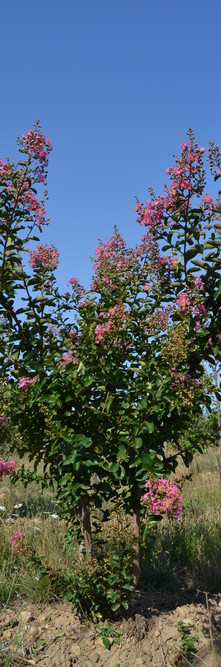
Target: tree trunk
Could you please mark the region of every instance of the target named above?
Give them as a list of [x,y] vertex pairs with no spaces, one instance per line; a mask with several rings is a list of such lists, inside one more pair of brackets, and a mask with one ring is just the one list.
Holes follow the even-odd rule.
[[81,497],[81,512],[82,520],[83,534],[86,553],[88,557],[91,555],[92,547],[92,541],[91,526],[90,513],[89,498],[88,494],[85,494],[85,495]]
[[133,552],[132,569],[134,588],[136,588],[139,582],[140,576],[140,507],[134,509],[133,518]]

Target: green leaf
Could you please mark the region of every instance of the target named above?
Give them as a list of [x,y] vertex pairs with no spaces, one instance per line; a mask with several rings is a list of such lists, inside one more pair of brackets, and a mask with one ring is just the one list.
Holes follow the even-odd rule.
[[191,248],[186,251],[185,255],[185,259],[188,261],[194,257],[198,254],[198,250],[195,246]]
[[92,442],[91,438],[87,437],[86,436],[82,434],[78,434],[73,438],[73,442],[77,445],[84,446],[82,447],[88,448],[91,446]]
[[203,262],[200,260],[194,260],[193,263],[195,265],[198,267],[203,268],[205,267],[205,262]]
[[109,639],[107,637],[103,637],[103,639],[102,637],[103,643],[106,649],[110,650],[110,645],[111,647]]
[[113,402],[114,398],[115,397],[111,395],[108,400],[106,406],[106,413],[109,414],[111,406]]
[[128,602],[126,601],[122,601],[122,605],[127,611],[129,604],[128,606]]
[[141,437],[138,437],[134,438],[134,445],[135,449],[140,449],[142,446],[143,442]]
[[119,449],[117,455],[117,460],[118,462],[123,458],[126,451],[124,444],[121,444],[119,447]]
[[155,426],[154,428],[154,423],[152,422],[146,422],[146,425],[149,433],[153,433]]
[[146,524],[143,529],[142,531],[141,538],[142,536],[142,541],[145,542],[146,542],[146,540],[148,533],[149,528],[148,524]]

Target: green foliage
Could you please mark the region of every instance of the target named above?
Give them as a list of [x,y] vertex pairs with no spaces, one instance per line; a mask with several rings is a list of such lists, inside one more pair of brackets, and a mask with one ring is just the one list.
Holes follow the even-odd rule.
[[180,647],[181,655],[185,662],[185,663],[190,664],[189,660],[192,661],[197,651],[197,644],[196,646],[198,640],[196,636],[192,634],[192,627],[186,624],[185,621],[178,622],[178,626],[180,637]]
[[99,623],[97,626],[98,633],[98,637],[102,638],[104,646],[109,650],[111,647],[110,637],[113,641],[114,639],[114,643],[120,645],[120,638],[122,634],[123,634],[121,630],[116,630],[112,624],[106,625],[103,623]]
[[[171,189],[166,189],[166,197],[156,198],[152,192],[146,207],[137,204],[139,221],[146,226],[143,240],[134,248],[128,248],[116,228],[109,242],[100,241],[96,252],[92,285],[86,293],[76,278],[71,278],[68,290],[62,295],[56,281],[55,273],[59,255],[54,246],[37,245],[45,219],[45,198],[38,200],[40,189],[45,182],[50,146],[37,126],[19,141],[19,150],[22,156],[17,165],[8,162],[0,171],[0,280],[0,353],[2,384],[1,390],[5,400],[3,415],[8,421],[19,456],[28,455],[36,474],[39,463],[43,466],[44,484],[53,486],[64,516],[78,525],[78,541],[84,535],[88,557],[91,550],[90,514],[121,497],[123,511],[131,515],[143,509],[140,501],[147,476],[164,476],[175,470],[179,454],[188,463],[194,450],[200,450],[203,443],[196,440],[180,448],[186,427],[211,404],[212,383],[202,365],[205,360],[216,364],[220,362],[220,270],[221,264],[219,234],[220,201],[211,208],[207,194],[196,209],[196,198],[202,196],[205,185],[202,150],[197,148],[192,131],[172,173]],[[107,613],[127,606],[131,572],[123,552],[101,549],[95,530],[92,555],[73,576],[72,598],[85,613]],[[165,442],[170,442],[178,450],[166,457]],[[218,154],[210,149],[212,169],[219,159]],[[113,562],[108,575],[105,568],[105,557]],[[29,483],[31,477],[23,469],[19,475]],[[5,422],[0,422],[0,438],[4,439]],[[94,595],[94,579],[98,589]]]
[[85,559],[81,561],[67,581],[63,577],[63,592],[65,599],[72,601],[79,614],[91,618],[95,621],[100,618],[104,618],[115,614],[127,608],[133,588],[132,583],[131,554],[131,543],[125,542],[124,536],[115,541],[114,534],[112,530],[108,537],[105,533],[99,540],[95,537],[93,544],[93,554],[89,559]]

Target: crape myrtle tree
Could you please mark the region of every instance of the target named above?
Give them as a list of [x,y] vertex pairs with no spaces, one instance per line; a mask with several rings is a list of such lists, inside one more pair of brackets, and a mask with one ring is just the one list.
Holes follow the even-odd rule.
[[[21,158],[17,165],[0,161],[1,271],[0,312],[1,320],[0,355],[6,398],[3,415],[19,434],[15,443],[21,456],[28,452],[36,467],[43,461],[46,482],[53,482],[64,512],[71,520],[77,520],[84,537],[86,551],[89,556],[92,547],[91,510],[120,497],[126,511],[133,515],[134,539],[133,573],[135,584],[139,577],[139,545],[141,502],[146,478],[167,476],[176,466],[177,454],[166,456],[165,442],[173,442],[187,463],[192,451],[180,446],[180,438],[191,418],[203,411],[205,405],[209,407],[212,385],[203,367],[203,360],[220,360],[219,320],[220,316],[220,202],[205,194],[204,149],[198,148],[191,133],[169,173],[171,184],[163,196],[156,198],[152,191],[146,206],[137,202],[138,221],[145,227],[145,234],[136,248],[128,248],[116,228],[109,242],[100,241],[95,253],[92,283],[87,293],[75,277],[70,278],[67,293],[61,294],[55,278],[59,257],[56,247],[40,243],[40,235],[46,222],[45,213],[46,190],[39,199],[39,190],[46,182],[48,160],[51,144],[37,125],[18,141]],[[218,178],[220,153],[216,147],[210,146],[211,167]]]
[[[207,191],[204,157],[206,149],[196,144],[191,128],[188,132],[188,140],[181,145],[181,156],[175,156],[175,165],[166,169],[170,179],[170,187],[165,186],[164,194],[156,197],[152,189],[149,190],[150,198],[144,206],[138,199],[135,208],[138,214],[138,222],[147,229],[143,239],[144,245],[149,244],[150,248],[154,247],[155,241],[161,244],[162,252],[171,253],[176,259],[179,265],[177,280],[178,296],[177,301],[183,312],[190,316],[189,327],[193,322],[191,315],[195,314],[194,329],[199,335],[197,339],[199,347],[196,357],[199,353],[212,369],[216,387],[216,402],[218,421],[219,455],[219,465],[221,474],[220,370],[221,370],[221,259],[220,251],[221,243],[221,190],[215,199]],[[208,152],[208,161],[214,180],[219,182],[221,175],[221,152],[218,146],[210,142]],[[192,284],[197,286],[202,296],[202,304],[196,307],[192,301]],[[161,261],[167,271],[168,256],[163,254]],[[196,314],[204,312],[205,318],[204,323],[198,318]],[[197,365],[197,357],[193,363]],[[194,373],[194,365],[190,368]]]

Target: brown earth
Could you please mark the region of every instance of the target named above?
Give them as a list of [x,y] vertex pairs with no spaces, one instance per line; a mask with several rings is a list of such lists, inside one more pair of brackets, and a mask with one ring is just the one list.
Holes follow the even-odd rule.
[[[110,644],[109,651],[104,645],[97,626],[85,621],[81,622],[68,603],[48,604],[44,607],[24,603],[10,609],[0,610],[0,667],[26,667],[37,664],[41,667],[168,667],[192,664],[196,667],[221,667],[221,595],[208,595],[209,611],[207,611],[205,594],[176,596],[163,591],[152,591],[147,592],[137,592],[127,614],[117,622],[110,622],[109,638]],[[187,662],[182,656],[180,635],[178,625],[181,620],[183,628],[188,629],[190,635],[196,637],[195,643],[196,655],[192,662]],[[211,644],[211,632],[214,645],[214,653]],[[120,645],[115,642],[119,637]]]

